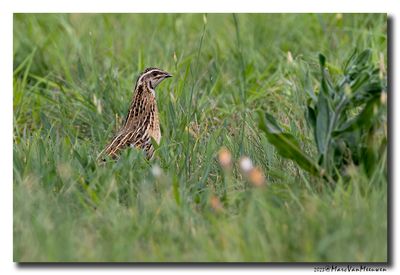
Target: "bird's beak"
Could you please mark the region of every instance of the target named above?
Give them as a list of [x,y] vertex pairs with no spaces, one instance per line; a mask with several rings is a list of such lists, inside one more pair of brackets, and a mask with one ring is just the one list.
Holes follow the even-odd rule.
[[172,75],[168,73],[167,73],[165,77],[166,78],[172,77]]

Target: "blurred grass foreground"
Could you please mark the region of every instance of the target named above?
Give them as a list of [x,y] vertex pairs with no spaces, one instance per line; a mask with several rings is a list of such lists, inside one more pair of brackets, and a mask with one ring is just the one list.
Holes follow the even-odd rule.
[[[14,200],[14,262],[359,262],[388,262],[387,224],[387,93],[386,88],[387,50],[387,17],[381,14],[234,14],[106,14],[14,14],[13,134]],[[157,88],[162,139],[153,159],[149,162],[136,150],[126,151],[118,161],[99,166],[96,157],[121,124],[129,106],[136,77],[145,67],[156,66],[173,73],[174,77]],[[368,48],[368,56],[352,67],[349,59],[356,48],[360,52]],[[369,100],[369,80],[376,82],[372,103],[351,95],[359,91]],[[259,124],[259,114],[268,114],[265,124]],[[346,109],[337,109],[342,100],[347,100]]]

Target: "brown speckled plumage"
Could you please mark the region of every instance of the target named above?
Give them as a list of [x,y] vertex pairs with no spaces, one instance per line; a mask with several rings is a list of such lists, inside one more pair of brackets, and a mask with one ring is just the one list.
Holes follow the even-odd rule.
[[128,114],[122,127],[106,147],[101,154],[105,152],[108,155],[113,158],[117,158],[121,150],[131,147],[141,148],[145,151],[148,159],[152,158],[154,151],[151,139],[153,138],[158,144],[160,142],[161,136],[156,98],[154,89],[164,79],[172,76],[168,73],[156,68],[147,68],[139,77],[136,83],[133,97]]

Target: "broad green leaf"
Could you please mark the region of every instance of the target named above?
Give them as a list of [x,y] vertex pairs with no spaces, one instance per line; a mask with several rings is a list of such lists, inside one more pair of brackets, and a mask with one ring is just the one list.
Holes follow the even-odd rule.
[[325,67],[326,57],[322,54],[321,53],[317,56],[319,57],[319,61],[321,68],[324,68]]
[[366,72],[361,72],[359,76],[350,84],[351,86],[351,90],[353,93],[358,91],[359,88],[366,83],[369,78],[369,74]]
[[310,126],[313,130],[315,133],[316,125],[316,113],[314,109],[308,105],[306,115],[307,121]]
[[316,124],[315,133],[317,148],[319,153],[322,154],[325,150],[325,146],[326,148],[328,130],[330,122],[330,112],[328,103],[327,98],[323,93],[319,93],[318,102],[316,108],[317,113],[316,120]]
[[307,93],[312,100],[313,102],[317,102],[317,97],[314,92],[312,85],[312,82],[309,71],[308,70],[306,71],[305,82],[304,87]]
[[364,65],[371,62],[372,53],[370,49],[367,49],[365,50],[359,54],[356,60],[356,64],[359,65]]
[[373,119],[375,115],[375,111],[374,110],[377,105],[378,99],[374,99],[369,101],[361,112],[356,117],[349,120],[342,125],[340,129],[333,132],[333,136],[338,136],[343,133],[350,132],[359,129],[368,129],[371,125],[373,123]]
[[321,83],[321,91],[327,95],[333,95],[334,91],[333,85],[330,79],[329,73],[327,68],[326,67],[326,59],[324,55],[320,54],[319,53],[319,58],[321,70],[321,76],[322,74]]
[[380,81],[376,81],[372,82],[367,79],[365,84],[363,84],[357,92],[352,95],[351,100],[353,106],[357,106],[365,103],[366,102],[375,98],[379,98],[381,94],[381,92],[385,89]]
[[265,117],[263,114],[263,118],[265,118],[265,123],[260,124],[260,127],[266,127],[267,129],[263,131],[267,131],[266,130],[271,133],[281,133],[282,131],[280,127],[277,122],[273,116],[267,113],[265,113]]
[[358,51],[357,49],[354,49],[348,58],[343,67],[343,70],[345,74],[348,74],[349,73],[349,69],[353,64],[355,59],[356,59]]
[[295,138],[291,134],[282,132],[277,124],[275,119],[271,115],[267,113],[265,114],[261,111],[259,111],[259,127],[266,135],[268,140],[277,150],[277,151],[282,157],[290,159],[294,161],[302,168],[310,173],[314,175],[320,175],[319,168],[309,156],[302,151],[299,144]]

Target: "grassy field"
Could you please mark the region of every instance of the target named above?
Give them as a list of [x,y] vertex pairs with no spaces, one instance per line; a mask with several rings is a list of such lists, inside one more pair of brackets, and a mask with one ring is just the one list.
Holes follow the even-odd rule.
[[[194,14],[161,14],[103,15],[85,14],[55,15],[15,14],[14,19],[14,149],[14,262],[73,261],[142,262],[153,261],[218,262],[222,261],[259,262],[370,261],[387,262],[387,178],[386,146],[374,166],[372,175],[356,164],[349,163],[347,178],[336,178],[333,189],[321,178],[306,173],[292,161],[281,157],[258,127],[257,110],[263,110],[273,114],[287,130],[299,140],[302,148],[312,156],[317,155],[311,144],[314,135],[304,120],[304,104],[309,98],[304,89],[306,80],[318,93],[320,82],[318,52],[326,55],[328,69],[333,77],[342,73],[343,65],[354,48],[371,49],[373,63],[380,68],[381,77],[386,78],[387,15],[335,14],[330,15]],[[137,151],[124,152],[119,161],[100,166],[96,162],[96,157],[122,123],[131,99],[134,82],[141,71],[150,65],[161,68],[175,75],[157,87],[157,98],[160,114],[162,141],[150,163]],[[241,173],[238,160],[247,155],[265,176],[265,184],[259,188]],[[232,155],[233,166],[223,169],[218,161],[218,153],[225,146]],[[379,145],[386,138],[386,132],[382,130],[374,142]],[[382,124],[386,130],[386,118]]]

